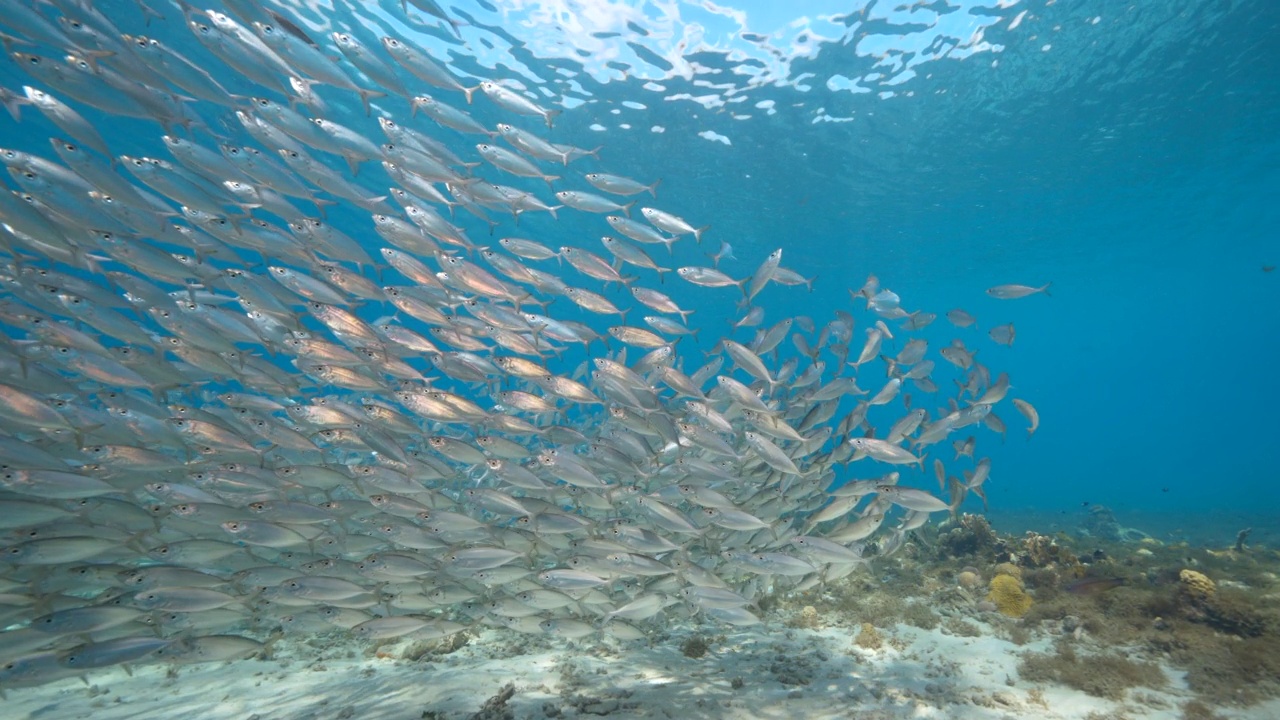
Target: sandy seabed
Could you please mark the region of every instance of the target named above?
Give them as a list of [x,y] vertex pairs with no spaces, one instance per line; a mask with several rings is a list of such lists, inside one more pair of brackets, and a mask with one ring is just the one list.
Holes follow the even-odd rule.
[[[900,625],[883,632],[885,646],[873,651],[854,645],[849,629],[747,629],[713,637],[704,657],[689,658],[680,649],[693,630],[672,630],[662,645],[534,638],[502,630],[484,630],[467,645],[447,655],[428,655],[416,660],[398,659],[403,648],[389,645],[376,654],[367,645],[334,639],[328,645],[287,639],[277,645],[272,659],[189,666],[173,671],[162,665],[109,669],[82,679],[71,678],[36,687],[9,689],[0,707],[4,720],[47,718],[229,720],[260,718],[403,720],[470,718],[490,703],[481,718],[609,717],[616,718],[857,718],[867,720],[919,718],[980,719],[1043,718],[1047,719],[1124,718],[1132,720],[1179,720],[1183,703],[1192,698],[1179,673],[1165,668],[1168,682],[1162,690],[1135,688],[1117,703],[1061,686],[1029,684],[1018,679],[1019,655],[1049,649],[1048,638],[1021,646],[993,637],[962,637]],[[1280,718],[1280,700],[1246,708],[1213,708],[1223,718]],[[509,683],[515,691],[504,705],[490,701]]]

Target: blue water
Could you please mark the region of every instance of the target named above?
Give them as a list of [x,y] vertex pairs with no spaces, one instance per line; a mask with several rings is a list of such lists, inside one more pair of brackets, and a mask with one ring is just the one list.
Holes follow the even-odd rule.
[[[837,34],[816,18],[834,4],[804,3],[796,9],[829,37],[790,62],[784,83],[740,90],[746,101],[710,110],[665,96],[716,92],[663,76],[664,91],[637,89],[637,79],[589,87],[599,100],[565,114],[555,130],[574,137],[593,122],[609,127],[600,140],[639,177],[664,177],[663,207],[714,226],[708,238],[728,241],[747,266],[776,246],[785,247],[787,265],[819,277],[813,295],[770,286],[761,298],[770,319],[849,306],[849,294],[872,272],[904,298],[904,307],[938,312],[961,306],[978,316],[980,326],[957,331],[940,318],[927,335],[941,343],[957,336],[982,349],[978,359],[1009,372],[1017,395],[1035,403],[1044,423],[1032,441],[1024,442],[1022,420],[1006,408],[1010,439],[990,452],[997,460],[989,491],[994,507],[1073,511],[1086,502],[1137,511],[1273,511],[1279,504],[1280,377],[1273,369],[1280,342],[1280,276],[1262,271],[1280,258],[1280,163],[1279,8],[1268,2],[1146,4],[1140,7],[1097,3],[1014,3],[1004,10],[977,3],[949,3],[942,18],[923,8],[911,17],[874,2],[865,20]],[[799,37],[771,3],[742,3],[751,32]],[[1006,281],[1039,286],[1052,281],[1052,296],[1000,302],[982,291]],[[890,74],[867,54],[889,47],[912,52],[911,69]],[[1013,348],[995,346],[978,329],[1010,321],[1019,329]],[[947,53],[996,18],[983,37],[999,50]],[[828,88],[825,78],[879,76],[856,93]],[[734,60],[706,51],[697,60],[713,69],[732,70]],[[626,98],[640,99],[649,109],[605,112]],[[729,313],[729,294],[702,312]],[[730,139],[729,146],[697,136],[707,129]],[[641,63],[639,72],[662,77],[663,68]],[[720,73],[710,82],[745,85]],[[772,102],[777,114],[763,114],[759,102]],[[1018,29],[1005,28],[1025,11]],[[821,116],[853,119],[820,123]]]
[[[776,246],[785,246],[787,265],[821,277],[812,296],[771,286],[762,298],[771,318],[849,305],[848,294],[872,272],[902,296],[907,309],[968,309],[984,327],[1013,320],[1019,332],[1013,348],[994,346],[975,328],[955,331],[940,318],[930,335],[942,342],[958,336],[982,348],[980,359],[1009,372],[1017,395],[1035,403],[1044,424],[1031,442],[1023,442],[1021,419],[1009,416],[1010,440],[992,452],[998,460],[989,491],[995,507],[1072,510],[1087,502],[1140,511],[1274,510],[1279,502],[1280,380],[1273,363],[1280,346],[1280,276],[1262,271],[1279,258],[1280,168],[1277,6],[1267,2],[1147,4],[1138,8],[1098,2],[990,6],[952,2],[941,19],[925,9],[908,18],[876,2],[866,20],[791,62],[786,83],[744,90],[747,101],[711,110],[661,97],[712,92],[664,77],[664,92],[637,90],[635,80],[592,89],[602,100],[565,114],[556,130],[574,134],[594,122],[610,127],[602,142],[624,134],[627,162],[639,177],[664,177],[663,200],[674,212],[709,222],[747,264]],[[866,53],[884,46],[913,50],[914,77],[864,80],[861,93],[829,89],[823,79],[884,73]],[[1053,296],[998,302],[982,293],[991,284],[1051,282]],[[983,35],[1002,48],[953,59],[944,52],[994,17],[1005,18]],[[767,3],[745,4],[749,29],[795,37]],[[609,116],[601,107],[638,96],[650,109]],[[729,70],[732,60],[707,52],[698,62]],[[695,135],[707,129],[731,139],[730,147]],[[811,19],[832,7],[798,7]],[[755,105],[770,100],[778,114],[764,115]],[[1009,19],[1027,11],[1017,30],[1007,31]],[[819,115],[853,119],[848,122],[816,122]],[[652,124],[668,128],[661,136],[645,133]]]
[[[871,73],[870,62],[841,41],[824,44],[813,58],[791,63],[791,77],[813,72],[807,91],[777,86],[748,91],[741,121],[720,110],[683,117],[688,104],[662,103],[632,125],[668,124],[661,138],[628,135],[649,151],[635,153],[640,175],[660,175],[678,157],[687,171],[664,185],[665,200],[711,223],[742,258],[783,244],[788,264],[820,275],[812,297],[772,287],[765,302],[771,313],[847,306],[846,287],[857,288],[869,271],[902,295],[906,307],[942,312],[957,305],[975,313],[983,327],[1012,320],[1020,331],[1012,349],[993,345],[973,329],[952,332],[940,318],[933,337],[979,338],[981,358],[1010,373],[1018,395],[1036,403],[1044,424],[1029,444],[1015,415],[998,459],[989,490],[994,506],[1071,510],[1087,502],[1145,511],[1276,509],[1280,386],[1273,364],[1280,345],[1280,295],[1275,274],[1262,272],[1277,259],[1278,167],[1277,7],[1269,3],[1184,3],[1124,9],[1110,3],[1019,4],[996,13],[1009,17],[1030,10],[1017,32],[990,29],[985,36],[1004,50],[928,62],[889,97],[826,90],[823,77]],[[997,302],[982,290],[1001,282],[1049,283],[1053,297]],[[731,138],[731,147],[672,130],[683,125],[707,128]],[[947,44],[946,32],[915,25],[908,31]],[[851,123],[814,123],[819,107]],[[750,106],[773,100],[779,114],[764,117]],[[884,24],[861,33],[889,33]]]
[[[872,272],[903,297],[904,308],[937,312],[941,318],[925,334],[937,348],[954,336],[981,350],[978,359],[1011,374],[1015,392],[1038,407],[1044,425],[1029,443],[1011,407],[1003,411],[1010,435],[999,447],[980,447],[998,460],[988,489],[995,508],[1073,509],[1086,502],[1145,511],[1276,508],[1280,385],[1272,366],[1280,340],[1277,276],[1262,270],[1278,261],[1277,67],[1275,4],[1192,2],[1124,9],[1111,3],[1012,3],[1002,9],[967,2],[901,11],[876,2],[851,13],[839,3],[807,3],[785,13],[771,3],[744,3],[739,17],[682,3],[675,18],[646,3],[590,4],[564,11],[552,28],[540,3],[456,3],[464,46],[433,20],[409,29],[395,8],[299,9],[315,32],[361,19],[390,25],[466,74],[515,76],[540,89],[546,104],[567,106],[549,139],[603,147],[604,167],[662,183],[660,207],[713,228],[706,247],[687,250],[681,261],[698,265],[721,241],[732,244],[741,276],[777,246],[785,249],[785,265],[817,280],[813,292],[770,285],[759,298],[769,324],[790,315],[811,315],[821,325]],[[699,294],[677,282],[663,287],[682,304],[695,303],[704,350],[734,315],[732,289]],[[530,212],[516,233],[589,248],[601,231],[597,218],[571,213],[561,222]],[[165,8],[170,21],[143,27],[132,2],[97,4],[125,30],[150,33],[197,59],[208,56],[177,24],[178,9]],[[103,131],[119,154],[160,155],[154,123],[121,118]],[[49,155],[43,138],[58,131],[27,107],[20,125],[0,116],[5,145]],[[1053,294],[1006,302],[984,297],[983,289],[999,283],[1047,284]],[[1012,321],[1019,331],[1013,348],[997,346],[984,337],[985,328]],[[974,312],[980,325],[958,331],[940,316],[954,306]],[[11,64],[0,66],[0,81],[15,92],[32,80]],[[330,95],[339,118],[365,123],[349,99]],[[484,123],[506,119],[482,97],[469,110]],[[218,76],[235,93],[237,78]],[[222,132],[242,132],[225,118]]]

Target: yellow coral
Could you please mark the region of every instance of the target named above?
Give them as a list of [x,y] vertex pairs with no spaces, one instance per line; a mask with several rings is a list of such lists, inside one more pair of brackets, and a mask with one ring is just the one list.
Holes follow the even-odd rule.
[[1216,591],[1216,587],[1213,581],[1200,572],[1188,569],[1183,569],[1179,576],[1182,592],[1193,600],[1203,601],[1212,597]]
[[1022,571],[1020,567],[1008,562],[1004,562],[996,565],[993,571],[998,575],[1008,575],[1020,579],[1022,575]]
[[871,623],[862,623],[859,634],[854,639],[855,644],[865,649],[879,649],[883,644],[883,639],[881,635]]
[[1033,600],[1024,590],[1020,581],[1011,575],[1001,574],[993,578],[989,585],[989,592],[986,599],[995,605],[999,612],[1010,617],[1022,617],[1031,607]]
[[821,628],[821,621],[817,609],[812,606],[804,606],[796,619],[796,625],[802,628],[817,629]]

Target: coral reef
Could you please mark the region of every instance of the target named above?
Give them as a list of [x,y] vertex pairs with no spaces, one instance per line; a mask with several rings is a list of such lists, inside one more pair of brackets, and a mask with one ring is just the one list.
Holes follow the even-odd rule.
[[1166,684],[1165,675],[1156,663],[1136,661],[1117,653],[1107,653],[1085,656],[1076,652],[1072,643],[1058,642],[1055,653],[1029,653],[1024,655],[1019,667],[1019,674],[1025,680],[1033,682],[1057,682],[1080,690],[1092,695],[1113,700],[1123,700],[1127,690],[1134,687],[1160,688]]
[[965,513],[952,523],[956,526],[942,532],[938,539],[938,550],[942,557],[991,556],[1001,544],[997,535],[984,516]]
[[1009,617],[1022,617],[1032,606],[1033,600],[1024,590],[1021,582],[1014,575],[1000,574],[993,578],[989,586],[989,592],[986,599],[995,605],[998,612]]
[[871,650],[880,649],[884,643],[884,639],[875,627],[870,623],[863,623],[858,634],[854,640],[854,644],[861,648]]
[[1018,560],[1022,566],[1032,568],[1060,568],[1067,577],[1081,577],[1084,573],[1083,565],[1071,548],[1052,537],[1028,531],[1022,539]]
[[1100,505],[1089,506],[1087,517],[1080,527],[1090,536],[1102,540],[1112,542],[1120,542],[1122,538],[1122,529],[1113,512],[1107,507]]
[[507,704],[516,692],[513,684],[509,683],[499,690],[499,692],[484,703],[480,710],[470,716],[470,720],[510,720],[515,717],[513,710]]
[[463,631],[439,639],[429,640],[421,640],[410,643],[400,653],[401,659],[416,661],[432,656],[447,655],[467,645],[474,637],[471,632]]
[[710,646],[707,638],[701,635],[695,635],[686,639],[681,646],[681,652],[687,657],[696,659],[705,656],[708,651]]
[[1182,720],[1222,720],[1222,716],[1217,713],[1207,704],[1197,699],[1193,699],[1188,701],[1181,706],[1181,716]]
[[[1128,543],[1128,531],[1116,523],[1115,541],[1091,533],[1087,541],[1069,539],[1060,533],[998,533],[979,517],[961,516],[942,526],[934,541],[927,526],[911,536],[907,546],[893,556],[874,560],[867,568],[803,593],[762,596],[761,608],[793,628],[806,627],[814,611],[822,627],[849,627],[854,648],[891,648],[899,639],[885,631],[899,625],[941,629],[945,634],[963,636],[996,635],[1020,646],[1050,638],[1072,646],[1063,657],[1031,657],[1025,665],[1029,675],[1084,688],[1106,698],[1124,694],[1126,686],[1157,685],[1164,680],[1145,663],[1128,664],[1123,655],[1159,656],[1170,668],[1186,674],[1186,683],[1204,705],[1188,704],[1184,716],[1197,718],[1202,707],[1245,706],[1280,695],[1280,555],[1259,543],[1240,553],[1229,545],[1235,530],[1216,548],[1150,539]],[[1115,521],[1106,509],[1089,514],[1094,522]],[[1145,695],[1131,692],[1129,699],[1140,704]]]
[[1196,605],[1201,605],[1209,601],[1216,594],[1216,584],[1203,573],[1189,569],[1184,569],[1179,573],[1180,593],[1187,602]]
[[791,627],[816,630],[822,627],[821,617],[817,609],[812,605],[805,605],[798,613],[788,620],[787,625]]
[[1237,591],[1224,591],[1216,594],[1204,605],[1202,618],[1194,618],[1217,630],[1243,638],[1263,636],[1273,629],[1274,620],[1254,606],[1253,600],[1245,593]]
[[998,575],[1008,575],[1016,578],[1021,579],[1023,574],[1022,568],[1010,562],[1002,562],[994,566],[993,572]]
[[941,621],[939,616],[926,602],[912,602],[907,605],[904,612],[902,621],[909,625],[928,630],[937,627]]

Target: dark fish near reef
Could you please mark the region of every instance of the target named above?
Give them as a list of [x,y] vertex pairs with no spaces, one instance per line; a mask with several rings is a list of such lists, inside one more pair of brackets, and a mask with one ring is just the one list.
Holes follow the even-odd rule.
[[1124,578],[1114,577],[1112,578],[1084,578],[1068,584],[1062,588],[1067,592],[1082,596],[1092,596],[1099,595],[1120,586],[1128,584]]

